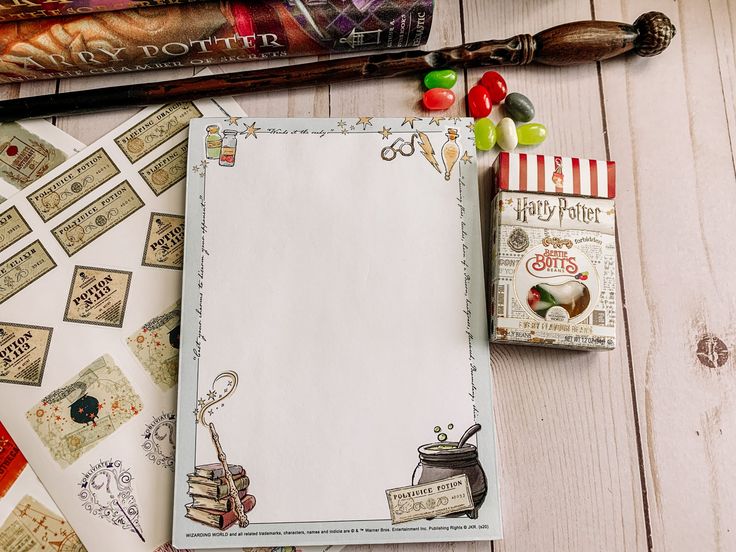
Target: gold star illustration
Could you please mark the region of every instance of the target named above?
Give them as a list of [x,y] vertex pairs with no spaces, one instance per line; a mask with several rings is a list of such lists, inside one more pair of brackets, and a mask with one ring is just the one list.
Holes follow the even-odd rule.
[[244,131],[245,136],[245,140],[246,139],[251,136],[252,136],[257,139],[257,131],[261,130],[261,128],[256,128],[255,124],[257,123],[253,122],[251,125],[247,126],[245,132]]
[[239,121],[240,117],[229,117],[228,120],[227,124],[233,126],[237,126]]
[[438,126],[441,121],[445,120],[445,118],[443,117],[432,117],[430,123],[428,124],[435,124]]
[[357,122],[356,125],[358,124],[362,124],[363,126],[363,130],[365,130],[367,126],[372,126],[371,120],[372,122],[373,117],[359,117]]
[[462,157],[461,158],[462,161],[466,163],[468,163],[472,160],[473,156],[470,156],[467,151],[466,151]]
[[465,126],[472,132],[474,132],[475,125],[474,122],[472,122]]
[[383,131],[379,131],[379,135],[380,133],[383,137],[383,139],[388,139],[390,135],[392,135],[391,129],[389,127],[388,129],[384,126],[382,130]]
[[412,129],[414,129],[414,122],[418,120],[421,121],[422,119],[418,117],[414,116],[406,116],[408,117],[404,117],[404,121],[401,126],[403,127],[404,125],[409,124]]

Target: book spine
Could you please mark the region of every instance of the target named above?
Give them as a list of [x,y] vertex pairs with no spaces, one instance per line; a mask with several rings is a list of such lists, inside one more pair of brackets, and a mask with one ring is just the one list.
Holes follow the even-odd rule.
[[96,13],[149,7],[155,7],[172,4],[184,4],[201,0],[0,0],[0,22],[8,22],[76,15],[85,15]]
[[284,2],[280,0],[224,0],[220,2],[206,2],[67,17],[62,17],[0,25],[0,82],[15,82],[197,66],[266,59],[393,48],[415,48],[427,42],[432,20],[433,0],[355,0],[343,3],[318,1]]

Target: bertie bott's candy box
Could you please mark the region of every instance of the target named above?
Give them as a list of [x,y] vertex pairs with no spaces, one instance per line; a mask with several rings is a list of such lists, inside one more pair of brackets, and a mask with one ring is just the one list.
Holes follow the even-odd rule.
[[538,345],[588,350],[611,349],[615,347],[616,279],[615,208],[615,163],[585,159],[502,152],[493,166],[495,195],[492,228],[491,342]]

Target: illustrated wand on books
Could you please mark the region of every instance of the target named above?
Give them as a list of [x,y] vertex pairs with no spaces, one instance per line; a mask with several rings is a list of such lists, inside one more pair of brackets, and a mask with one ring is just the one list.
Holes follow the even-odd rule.
[[[229,469],[226,455],[222,447],[219,436],[216,430],[214,423],[205,421],[205,414],[213,414],[213,407],[221,402],[235,391],[238,383],[238,374],[232,371],[227,371],[220,374],[213,380],[212,389],[208,394],[209,401],[202,401],[198,409],[197,421],[209,429],[211,438],[217,452],[218,459],[223,469],[229,491],[229,496],[233,504],[235,512],[237,516],[240,527],[247,527],[249,522],[239,497],[238,490],[232,475]],[[216,383],[221,380],[225,380],[226,382],[223,393],[218,395],[214,390]]]
[[649,12],[639,17],[634,24],[602,21],[581,21],[556,26],[534,35],[522,34],[503,40],[489,40],[433,51],[411,51],[360,56],[302,64],[152,83],[127,85],[0,101],[0,122],[60,115],[85,113],[124,107],[141,106],[211,97],[324,85],[347,81],[411,75],[451,67],[467,68],[485,66],[524,65],[535,63],[547,65],[572,65],[606,60],[632,51],[643,57],[655,56],[666,49],[675,35],[675,27],[667,16],[658,12]]

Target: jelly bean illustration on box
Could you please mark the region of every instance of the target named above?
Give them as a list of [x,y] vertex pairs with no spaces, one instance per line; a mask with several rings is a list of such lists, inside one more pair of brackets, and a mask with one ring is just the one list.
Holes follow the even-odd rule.
[[232,371],[226,371],[216,376],[209,390],[205,396],[198,399],[195,412],[197,424],[208,428],[218,462],[195,466],[193,473],[188,474],[189,495],[193,501],[186,505],[186,517],[203,524],[224,531],[228,529],[236,523],[241,527],[247,527],[249,523],[247,515],[255,506],[256,498],[248,493],[249,479],[243,466],[236,464],[229,464],[214,423],[210,418],[222,405],[224,400],[235,392],[238,384],[238,374]]

